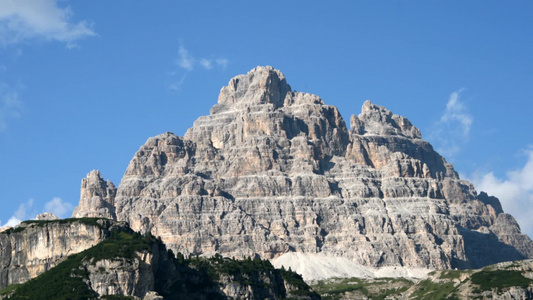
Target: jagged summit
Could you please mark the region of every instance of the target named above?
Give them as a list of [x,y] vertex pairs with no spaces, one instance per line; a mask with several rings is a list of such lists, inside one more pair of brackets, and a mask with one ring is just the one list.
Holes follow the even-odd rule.
[[36,220],[44,220],[48,221],[51,220],[55,220],[60,219],[57,216],[49,212],[43,212],[45,213],[38,214],[35,219]]
[[[229,81],[228,85],[222,88],[218,99],[218,103],[212,107],[210,113],[214,114],[237,110],[253,110],[254,106],[271,105],[273,109],[284,107],[309,104],[324,105],[324,101],[317,96],[312,94],[297,92],[293,92],[284,75],[281,71],[277,70],[270,66],[258,66],[244,75],[239,75],[233,78]],[[394,114],[384,107],[377,105],[368,100],[363,103],[361,114],[358,116],[352,115],[350,126],[353,130],[362,134],[389,135],[398,135],[410,138],[421,138],[420,130],[412,125],[408,119]]]
[[275,107],[279,107],[283,106],[286,95],[292,91],[290,86],[288,85],[284,76],[280,71],[269,66],[265,67],[259,66],[244,75],[239,75],[233,78],[229,81],[228,86],[222,87],[218,100],[218,105],[212,108],[212,113],[216,113],[228,108],[236,109],[245,107],[248,105],[271,104]]
[[361,114],[358,116],[352,115],[350,122],[350,125],[353,131],[362,134],[385,135],[396,135],[414,139],[421,139],[421,133],[419,129],[412,125],[410,121],[407,118],[394,114],[389,110],[382,106],[375,105],[369,99],[363,103]]
[[110,180],[105,181],[99,170],[94,170],[88,173],[86,178],[82,179],[79,205],[74,209],[72,217],[76,218],[91,217],[99,217],[112,219],[116,219],[114,203],[114,199],[116,194],[116,188]]
[[129,222],[134,229],[160,236],[171,249],[188,254],[211,255],[216,253],[238,257],[259,255],[264,258],[278,258],[289,252],[296,252],[346,258],[358,264],[372,267],[395,266],[435,268],[458,268],[477,267],[501,261],[533,257],[533,242],[521,232],[511,215],[503,213],[498,201],[483,194],[478,195],[472,184],[459,178],[451,165],[421,138],[420,131],[407,119],[369,101],[365,102],[359,115],[350,117],[350,131],[336,107],[325,104],[318,96],[292,91],[283,74],[271,67],[258,67],[246,74],[235,77],[221,90],[219,98],[208,116],[200,116],[182,137],[167,133],[150,138],[133,157],[116,191],[99,176],[91,175],[82,183],[82,194],[79,211],[114,217],[119,220]]

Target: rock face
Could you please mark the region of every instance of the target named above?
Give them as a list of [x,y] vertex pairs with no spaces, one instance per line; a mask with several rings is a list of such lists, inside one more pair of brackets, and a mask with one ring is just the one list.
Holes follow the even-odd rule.
[[[0,293],[0,299],[55,299],[59,295],[66,299],[105,299],[109,298],[158,299],[280,299],[292,298],[310,300],[319,298],[299,276],[291,271],[275,269],[268,260],[250,259],[240,261],[220,256],[209,258],[194,257],[186,259],[179,253],[177,258],[161,241],[150,235],[142,236],[126,226],[120,227],[111,227],[105,239],[96,245],[69,257],[35,279]],[[75,226],[80,219],[62,221],[62,224]],[[48,247],[59,246],[60,242],[56,240]],[[110,220],[100,219],[100,222],[110,223]]]
[[136,253],[134,259],[128,259],[119,257],[110,259],[105,259],[94,262],[88,260],[83,264],[88,273],[88,283],[92,289],[100,296],[106,295],[143,296],[154,289],[154,285],[153,254],[149,253]]
[[93,170],[88,174],[86,178],[82,179],[79,205],[74,210],[72,218],[94,217],[101,218],[116,219],[115,213],[114,200],[116,193],[116,188],[110,180],[104,181],[99,171]]
[[35,219],[37,220],[44,221],[56,220],[59,218],[53,214],[48,212],[44,212],[44,213],[37,215]]
[[72,222],[64,222],[58,221],[29,221],[21,223],[18,227],[12,228],[0,233],[0,289],[12,284],[21,284],[52,268],[72,254],[78,253],[99,243],[108,236],[110,228],[114,226],[124,226],[110,220],[102,220],[89,222],[82,220],[72,220]]
[[349,130],[336,107],[325,104],[318,96],[292,91],[281,72],[270,67],[258,67],[246,74],[235,77],[221,90],[218,103],[211,108],[210,115],[198,118],[182,138],[168,132],[149,139],[133,157],[116,192],[96,173],[91,173],[82,183],[82,197],[74,215],[112,216],[130,223],[134,229],[160,236],[171,249],[187,254],[212,255],[216,253],[238,257],[259,255],[264,258],[274,258],[288,252],[318,253],[330,256],[341,256],[362,265],[374,267],[395,266],[438,268],[472,268],[502,261],[533,257],[533,242],[522,233],[512,217],[502,211],[498,200],[476,192],[472,184],[459,178],[452,166],[421,138],[420,130],[411,124],[409,120],[369,101],[364,102],[361,113],[350,118]]

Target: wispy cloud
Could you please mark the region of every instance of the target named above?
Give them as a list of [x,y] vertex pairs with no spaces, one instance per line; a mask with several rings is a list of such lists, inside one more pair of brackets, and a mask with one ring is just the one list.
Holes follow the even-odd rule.
[[517,170],[509,171],[504,178],[499,178],[492,172],[484,173],[478,172],[472,176],[471,180],[478,191],[485,191],[490,195],[494,195],[501,201],[503,209],[514,216],[520,224],[522,231],[533,237],[533,210],[533,150],[528,150],[526,153],[528,159],[523,167]]
[[27,219],[32,212],[34,203],[34,199],[29,199],[28,202],[20,204],[19,208],[17,210],[14,215],[17,218],[21,220]]
[[203,58],[200,61],[200,63],[204,68],[208,70],[212,68],[212,62],[210,60]]
[[[1,225],[0,226],[0,228],[9,227],[14,227],[21,223],[21,220],[17,218],[14,216],[12,216],[5,224]],[[1,224],[1,220],[0,223]]]
[[181,90],[182,85],[186,78],[186,75],[184,75],[178,80],[173,82],[169,85],[169,89],[173,91],[177,91]]
[[172,70],[174,71],[168,71],[166,75],[170,77],[170,84],[167,83],[168,89],[172,91],[179,91],[182,87],[185,80],[187,76],[187,74],[195,70],[195,67],[200,66],[205,70],[211,70],[216,68],[221,69],[225,69],[229,62],[228,59],[222,57],[209,59],[204,57],[197,58],[187,49],[181,44],[178,49],[178,55],[174,62],[182,70],[180,71]]
[[443,123],[455,123],[459,124],[459,130],[461,130],[464,137],[468,137],[472,123],[473,123],[473,117],[469,114],[467,112],[465,105],[459,100],[460,93],[465,89],[461,89],[461,90],[454,92],[451,94],[447,103],[445,111],[440,120]]
[[7,128],[8,120],[18,118],[21,116],[21,112],[23,104],[19,97],[18,93],[16,91],[5,84],[0,84],[0,132],[5,130]]
[[34,214],[35,216],[35,212],[33,208],[34,200],[30,199],[28,202],[20,204],[18,208],[6,223],[7,224],[3,224],[2,225],[0,221],[0,228],[8,226],[9,227],[13,227],[18,225],[22,221],[30,218],[29,215]]
[[438,152],[447,157],[454,157],[460,150],[469,140],[470,130],[474,120],[473,116],[469,114],[466,105],[460,100],[461,93],[466,89],[461,89],[454,92],[450,95],[443,113],[439,120],[434,124],[430,133],[429,138],[436,146]]
[[[38,215],[38,210],[34,206],[34,199],[29,199],[27,202],[20,204],[17,210],[13,214],[8,221],[4,225],[0,220],[0,228],[8,226],[11,227],[17,226],[19,224],[24,220],[33,219]],[[60,218],[64,218],[69,216],[72,212],[73,206],[71,203],[63,201],[60,197],[54,197],[53,199],[45,204],[43,212],[49,212],[55,215]]]
[[77,46],[76,41],[84,37],[96,35],[91,24],[86,21],[75,22],[71,21],[73,13],[70,7],[59,7],[57,0],[25,0],[21,1],[9,0],[0,0],[0,43],[5,45],[12,44],[36,38],[65,42],[68,48],[72,48]]
[[179,58],[178,56],[177,62],[178,66],[188,71],[192,71],[194,67],[195,59],[195,58],[190,55],[188,51],[182,46],[180,46],[178,50]]
[[218,64],[221,68],[225,69],[228,63],[228,60],[224,58],[220,58],[216,59],[217,66]]
[[214,59],[210,59],[202,57],[198,59],[194,56],[181,44],[178,49],[178,57],[176,60],[176,64],[181,68],[187,71],[193,71],[194,67],[199,63],[203,68],[207,70],[211,70],[215,65],[223,69],[227,66],[229,62],[228,59],[221,57]]
[[60,218],[64,218],[68,216],[72,213],[73,207],[72,203],[64,202],[62,199],[58,197],[54,197],[53,199],[45,204],[45,211],[53,214]]

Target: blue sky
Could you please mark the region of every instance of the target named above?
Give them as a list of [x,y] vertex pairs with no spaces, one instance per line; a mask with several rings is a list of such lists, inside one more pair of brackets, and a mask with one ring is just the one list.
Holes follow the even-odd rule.
[[358,114],[364,101],[368,99],[410,119],[439,152],[452,162],[461,176],[474,182],[478,191],[485,190],[499,197],[505,210],[513,213],[528,234],[533,232],[533,154],[530,116],[533,106],[533,36],[533,4],[529,1],[387,1],[332,1],[328,3],[316,1],[223,1],[110,1],[0,0],[0,204],[0,225],[34,217],[38,213],[48,210],[67,218],[79,199],[80,180],[95,168],[117,185],[134,153],[150,137],[169,130],[181,136],[197,117],[207,114],[217,99],[220,89],[233,76],[244,73],[258,65],[270,65],[282,71],[294,90],[317,94],[327,103],[338,107],[347,123],[351,114]]

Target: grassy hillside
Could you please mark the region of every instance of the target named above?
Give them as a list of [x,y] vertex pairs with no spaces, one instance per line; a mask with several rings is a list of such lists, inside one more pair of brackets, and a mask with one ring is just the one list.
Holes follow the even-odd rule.
[[333,279],[320,281],[312,285],[313,289],[321,295],[323,299],[355,299],[359,298],[382,299],[472,299],[500,298],[517,299],[533,299],[533,260],[524,260],[497,264],[474,270],[451,270],[435,271],[428,274],[428,278],[423,280],[410,280],[399,278],[360,279],[356,278],[346,279]]

